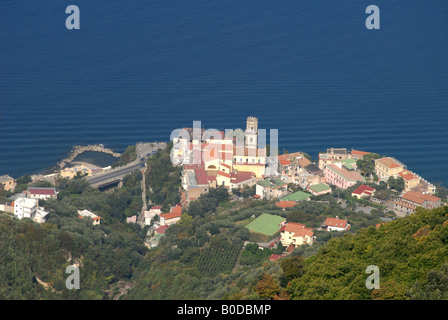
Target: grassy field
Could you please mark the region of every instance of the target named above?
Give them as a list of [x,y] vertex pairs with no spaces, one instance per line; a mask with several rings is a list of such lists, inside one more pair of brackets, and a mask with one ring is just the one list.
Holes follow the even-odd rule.
[[269,236],[271,236],[278,232],[280,228],[279,224],[286,219],[280,216],[263,213],[257,218],[245,226],[252,232],[263,234]]

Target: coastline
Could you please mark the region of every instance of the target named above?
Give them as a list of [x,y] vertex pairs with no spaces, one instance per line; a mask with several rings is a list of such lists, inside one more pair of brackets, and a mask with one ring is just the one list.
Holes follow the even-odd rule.
[[[121,153],[116,152],[111,149],[107,148],[100,144],[96,145],[86,145],[88,146],[75,145],[67,155],[66,157],[55,164],[42,172],[43,175],[47,175],[55,173],[63,169],[71,164],[77,156],[87,151],[98,152],[106,153],[118,158],[121,156]],[[96,165],[90,164],[88,164],[94,166]]]

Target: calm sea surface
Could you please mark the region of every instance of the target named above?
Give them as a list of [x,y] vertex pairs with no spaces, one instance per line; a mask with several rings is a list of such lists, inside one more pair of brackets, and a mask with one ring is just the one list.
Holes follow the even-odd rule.
[[[396,157],[425,178],[448,185],[448,131],[446,125],[448,118],[448,1],[375,1],[343,0],[288,1],[246,0],[136,1],[75,0],[71,2],[3,1],[0,5],[0,173],[15,176],[42,171],[64,157],[73,145],[101,144],[120,152],[137,141],[168,141],[172,129],[192,125],[192,120],[201,120],[205,128],[244,128],[247,115],[259,117],[260,129],[279,129],[279,145],[289,151],[305,151],[313,156],[329,147],[348,147]],[[369,31],[365,27],[365,10],[368,4],[376,4],[381,10],[381,29]],[[81,15],[81,30],[65,29],[65,8],[70,4],[78,5]]]

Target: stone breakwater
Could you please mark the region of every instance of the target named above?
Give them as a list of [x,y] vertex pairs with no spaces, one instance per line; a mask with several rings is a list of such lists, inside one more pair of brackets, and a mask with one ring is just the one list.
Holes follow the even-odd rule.
[[94,145],[80,146],[78,145],[73,147],[71,151],[68,153],[67,157],[60,161],[55,165],[49,169],[45,170],[45,174],[54,173],[64,168],[70,164],[76,157],[84,152],[89,151],[99,152],[106,153],[118,158],[122,155],[110,149],[106,148],[102,145]]

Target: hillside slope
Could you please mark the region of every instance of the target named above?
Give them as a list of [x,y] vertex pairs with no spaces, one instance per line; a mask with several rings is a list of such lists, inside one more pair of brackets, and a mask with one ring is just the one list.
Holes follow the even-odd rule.
[[[333,239],[317,254],[303,261],[304,271],[302,276],[291,281],[287,288],[288,293],[292,299],[437,299],[448,298],[448,266],[448,207],[443,207],[432,210],[427,210],[420,208],[413,215],[384,224],[376,228],[372,226],[361,230],[355,234],[348,234],[340,238]],[[365,273],[368,265],[377,265],[380,273],[380,288],[371,290],[366,288],[366,279],[370,274]]]

